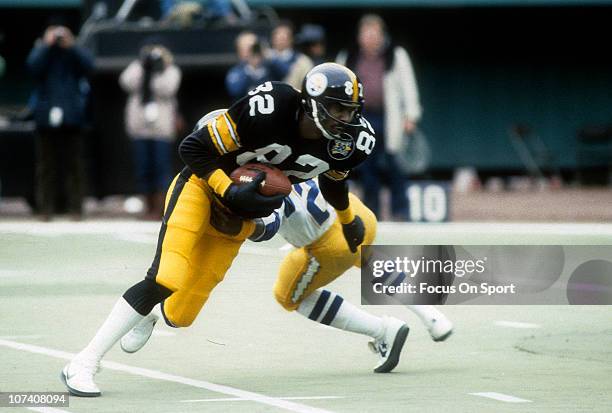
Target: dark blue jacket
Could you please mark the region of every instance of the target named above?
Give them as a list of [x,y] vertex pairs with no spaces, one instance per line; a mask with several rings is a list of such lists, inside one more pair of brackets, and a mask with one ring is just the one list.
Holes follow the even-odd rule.
[[[87,51],[77,46],[67,49],[55,46],[37,45],[30,53],[27,60],[27,65],[36,82],[36,87],[34,93],[36,97],[33,109],[34,113],[34,119],[38,128],[43,128],[55,126],[70,127],[82,127],[85,122],[85,114],[86,98],[82,87],[82,83],[93,68],[93,59]],[[51,125],[49,121],[49,113],[54,106],[60,108],[63,114],[61,125]]]

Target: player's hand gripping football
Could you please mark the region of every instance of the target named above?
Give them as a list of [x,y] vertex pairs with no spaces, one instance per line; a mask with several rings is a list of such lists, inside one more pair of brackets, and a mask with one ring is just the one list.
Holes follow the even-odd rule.
[[265,178],[265,173],[261,172],[250,182],[238,185],[236,184],[231,184],[224,194],[223,199],[224,203],[234,213],[244,218],[251,219],[269,216],[273,211],[281,206],[285,195],[264,196],[258,192],[259,186]]
[[347,224],[342,224],[343,234],[348,244],[349,248],[352,253],[356,252],[359,245],[363,243],[365,232],[365,228],[362,220],[359,216],[355,216],[354,220]]

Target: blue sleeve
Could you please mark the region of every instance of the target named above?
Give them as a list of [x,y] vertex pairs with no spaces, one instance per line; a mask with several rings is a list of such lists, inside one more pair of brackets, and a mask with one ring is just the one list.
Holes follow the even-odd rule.
[[257,225],[263,225],[263,231],[256,237],[250,239],[251,241],[258,242],[270,240],[277,233],[280,228],[281,222],[280,214],[276,210],[272,214],[267,217],[260,218],[260,223]]

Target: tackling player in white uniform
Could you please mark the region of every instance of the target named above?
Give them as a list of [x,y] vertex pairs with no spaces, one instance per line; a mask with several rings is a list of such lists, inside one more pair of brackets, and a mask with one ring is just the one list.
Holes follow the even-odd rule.
[[[344,330],[367,335],[373,338],[368,347],[380,356],[374,372],[389,372],[398,364],[400,352],[409,330],[404,322],[388,316],[377,317],[349,303],[338,294],[322,288],[354,266],[361,267],[361,246],[353,253],[342,240],[342,229],[334,210],[321,195],[316,180],[310,180],[293,186],[293,191],[285,200],[277,214],[263,219],[267,230],[259,237],[268,239],[275,228],[271,220],[280,222],[279,234],[296,248],[287,255],[282,262],[274,289],[276,299],[287,310],[296,310],[300,314],[312,320]],[[452,334],[453,324],[433,306],[417,306],[407,306],[421,319],[434,341],[443,341]],[[365,231],[364,245],[373,243],[376,231],[376,217],[357,197],[350,194],[350,203],[364,221]]]

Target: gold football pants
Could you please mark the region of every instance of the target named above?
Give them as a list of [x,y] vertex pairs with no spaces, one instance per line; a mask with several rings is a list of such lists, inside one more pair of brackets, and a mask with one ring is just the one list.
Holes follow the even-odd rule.
[[[351,252],[344,237],[341,224],[337,218],[331,227],[315,242],[307,246],[294,250],[287,255],[282,262],[274,288],[275,299],[285,308],[290,311],[296,310],[302,300],[307,297],[314,291],[330,283],[353,266],[361,267],[361,245],[355,254]],[[372,244],[375,238],[377,222],[374,214],[354,195],[349,194],[350,204],[355,212],[363,221],[365,228],[365,235],[363,244]]]
[[244,240],[253,233],[254,225],[252,221],[239,221],[233,236],[218,230],[211,224],[211,213],[217,208],[222,208],[206,182],[195,175],[188,176],[183,172],[173,180],[166,197],[164,216],[159,236],[156,255],[147,277],[173,291],[172,295],[163,302],[163,311],[166,318],[173,326],[184,327],[191,325],[216,285],[223,279]]

